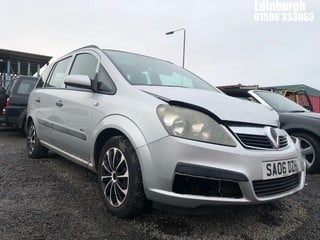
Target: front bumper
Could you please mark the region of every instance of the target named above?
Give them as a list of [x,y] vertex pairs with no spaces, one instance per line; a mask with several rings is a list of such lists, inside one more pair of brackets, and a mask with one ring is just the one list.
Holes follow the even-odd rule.
[[[299,151],[299,143],[294,143],[289,140],[289,147],[282,150],[252,150],[246,149],[239,144],[237,147],[229,147],[205,143],[172,137],[168,136],[143,147],[136,149],[138,156],[141,161],[141,165],[145,190],[147,198],[155,202],[180,207],[195,207],[211,205],[242,204],[253,204],[270,201],[284,197],[294,193],[300,190],[304,187],[305,179],[305,164]],[[265,161],[285,160],[292,160],[296,160],[298,164],[297,169],[297,174],[289,178],[295,178],[295,183],[293,187],[286,188],[282,191],[264,195],[258,194],[254,187],[258,184],[263,187],[270,184],[263,179],[262,163]],[[208,180],[208,184],[218,184],[217,193],[224,192],[219,189],[222,184],[235,183],[240,189],[241,195],[232,196],[225,194],[210,196],[207,194],[201,194],[194,190],[192,194],[181,191],[173,190],[176,188],[175,183],[177,175],[198,178]],[[286,181],[294,181],[286,178],[279,178],[274,180],[279,184]]]

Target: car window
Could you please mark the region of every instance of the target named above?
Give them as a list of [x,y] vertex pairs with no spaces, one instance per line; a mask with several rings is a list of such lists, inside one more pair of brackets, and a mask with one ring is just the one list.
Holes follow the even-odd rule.
[[277,93],[264,91],[254,91],[254,93],[264,100],[266,102],[273,108],[277,111],[280,112],[297,112],[301,111],[302,112],[307,111],[307,110],[298,104],[287,98]]
[[130,84],[135,85],[146,85],[163,86],[180,87],[217,91],[215,88],[194,74],[190,72],[171,63],[158,59],[141,55],[124,52],[108,50],[104,50],[104,52],[110,59],[115,65],[124,77]]
[[28,94],[34,89],[36,82],[34,79],[22,79],[20,83],[21,84],[16,84],[18,85],[14,90],[13,92],[17,94]]
[[100,65],[100,66],[97,78],[98,84],[98,90],[109,93],[114,93],[115,89],[115,87],[110,77],[107,73],[105,69]]
[[47,82],[47,80],[49,76],[51,69],[52,69],[51,66],[49,66],[45,68],[40,77],[39,82],[42,82],[42,84],[46,82]]
[[55,64],[54,69],[51,75],[47,86],[50,87],[64,88],[64,78],[66,71],[67,68],[71,59],[71,56],[60,61]]
[[83,54],[78,54],[75,59],[72,66],[70,73],[70,75],[72,74],[87,75],[92,81],[93,79],[94,81],[97,68],[98,61],[97,58],[90,54],[85,53]]

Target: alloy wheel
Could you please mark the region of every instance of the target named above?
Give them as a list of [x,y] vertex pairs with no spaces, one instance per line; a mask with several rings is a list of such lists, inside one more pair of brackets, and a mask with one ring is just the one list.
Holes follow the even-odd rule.
[[30,154],[34,151],[35,146],[36,138],[35,126],[33,124],[29,127],[28,131],[28,135],[27,140],[29,155]]
[[314,163],[315,161],[315,155],[316,157],[315,150],[312,145],[307,139],[300,137],[299,136],[300,141],[301,149],[302,156],[306,159],[306,166],[308,170]]
[[124,155],[119,148],[109,148],[105,154],[102,162],[101,183],[103,188],[103,192],[105,197],[110,205],[114,207],[119,207],[123,204],[126,199],[128,193],[129,181],[129,173],[128,168],[127,161]]

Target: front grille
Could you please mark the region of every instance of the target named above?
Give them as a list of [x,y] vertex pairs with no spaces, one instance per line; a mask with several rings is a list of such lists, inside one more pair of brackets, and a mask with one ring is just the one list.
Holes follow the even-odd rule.
[[246,146],[249,147],[260,148],[269,149],[273,149],[273,146],[267,137],[268,136],[263,135],[259,135],[241,134],[237,134],[237,135],[242,143]]
[[[266,135],[257,135],[247,134],[237,133],[237,135],[239,139],[245,147],[250,148],[269,149],[273,149],[275,148],[269,139]],[[279,146],[278,148],[280,149],[288,146],[287,136],[279,136]]]
[[280,136],[279,139],[279,148],[283,148],[287,146],[288,144],[287,137],[285,136]]
[[284,177],[275,179],[265,180],[261,180],[253,181],[253,185],[255,193],[257,197],[264,197],[273,195],[285,192],[295,188],[299,185],[300,181],[300,174],[297,174],[286,177]]

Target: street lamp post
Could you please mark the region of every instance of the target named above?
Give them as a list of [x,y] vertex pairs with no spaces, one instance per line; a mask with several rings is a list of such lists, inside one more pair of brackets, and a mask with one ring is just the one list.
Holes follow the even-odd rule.
[[182,29],[178,29],[173,31],[166,32],[166,35],[170,35],[173,34],[178,31],[182,31],[184,32],[183,45],[183,61],[182,66],[184,69],[185,57],[185,44],[186,36],[186,32],[185,28],[180,28]]

